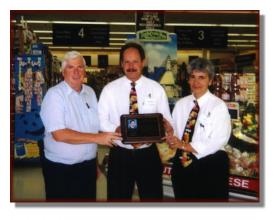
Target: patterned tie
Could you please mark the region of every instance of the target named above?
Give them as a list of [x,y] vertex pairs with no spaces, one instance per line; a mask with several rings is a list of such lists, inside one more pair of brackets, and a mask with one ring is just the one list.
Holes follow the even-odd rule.
[[135,90],[136,83],[134,82],[132,82],[131,85],[130,97],[130,101],[129,114],[138,114],[138,110],[137,97],[136,88]]
[[[187,144],[187,143],[191,142],[194,131],[195,126],[198,115],[200,108],[196,100],[194,100],[194,104],[195,104],[190,113],[185,127],[182,140],[183,140],[183,142]],[[185,167],[189,166],[192,162],[194,158],[194,156],[191,152],[187,152],[183,151],[182,153],[181,160],[183,166]]]

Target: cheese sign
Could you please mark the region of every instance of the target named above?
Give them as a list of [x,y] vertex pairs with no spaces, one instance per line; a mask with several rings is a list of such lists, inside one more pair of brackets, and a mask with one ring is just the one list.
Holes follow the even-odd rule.
[[229,187],[235,189],[245,190],[247,191],[258,192],[259,190],[259,183],[257,179],[253,179],[240,177],[236,176],[230,176],[229,179]]
[[163,174],[166,175],[170,176],[171,174],[172,167],[171,166],[167,166],[165,165],[163,170]]

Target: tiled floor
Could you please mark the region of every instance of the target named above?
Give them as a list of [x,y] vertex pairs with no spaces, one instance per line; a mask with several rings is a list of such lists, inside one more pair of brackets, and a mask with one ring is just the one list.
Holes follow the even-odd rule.
[[[32,165],[22,166],[22,167],[18,165],[14,167],[13,173],[12,184],[13,188],[12,193],[12,201],[29,201],[34,200],[34,201],[38,200],[40,201],[45,199],[44,182],[42,174],[42,168],[37,164]],[[107,188],[106,177],[99,169],[99,175],[97,179],[97,199],[102,200],[106,200],[107,195],[106,186]],[[98,152],[98,159],[100,164],[102,164],[103,159],[105,155],[108,151],[108,149],[100,146]]]

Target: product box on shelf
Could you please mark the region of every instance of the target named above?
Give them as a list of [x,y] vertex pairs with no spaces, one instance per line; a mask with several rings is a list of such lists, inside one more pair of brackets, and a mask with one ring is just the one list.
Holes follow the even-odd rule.
[[39,151],[38,146],[38,141],[42,139],[44,134],[44,127],[40,118],[39,113],[42,100],[46,90],[45,73],[45,60],[44,56],[30,55],[24,55],[22,56],[16,56],[14,64],[14,74],[15,96],[15,126],[14,124],[15,132],[14,138],[15,144],[15,158],[21,158],[36,157]]
[[41,43],[34,43],[36,44],[32,44],[31,49],[32,56],[33,55],[43,55],[47,54],[48,50],[47,46],[45,44]]

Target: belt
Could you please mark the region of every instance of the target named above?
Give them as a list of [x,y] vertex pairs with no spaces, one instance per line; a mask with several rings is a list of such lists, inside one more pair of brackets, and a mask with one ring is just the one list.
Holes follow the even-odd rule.
[[110,149],[115,149],[115,150],[117,149],[123,151],[127,151],[125,152],[129,151],[127,152],[141,151],[148,150],[154,147],[155,145],[156,144],[152,144],[148,146],[143,148],[135,148],[131,149],[122,147],[121,146],[117,146]]

